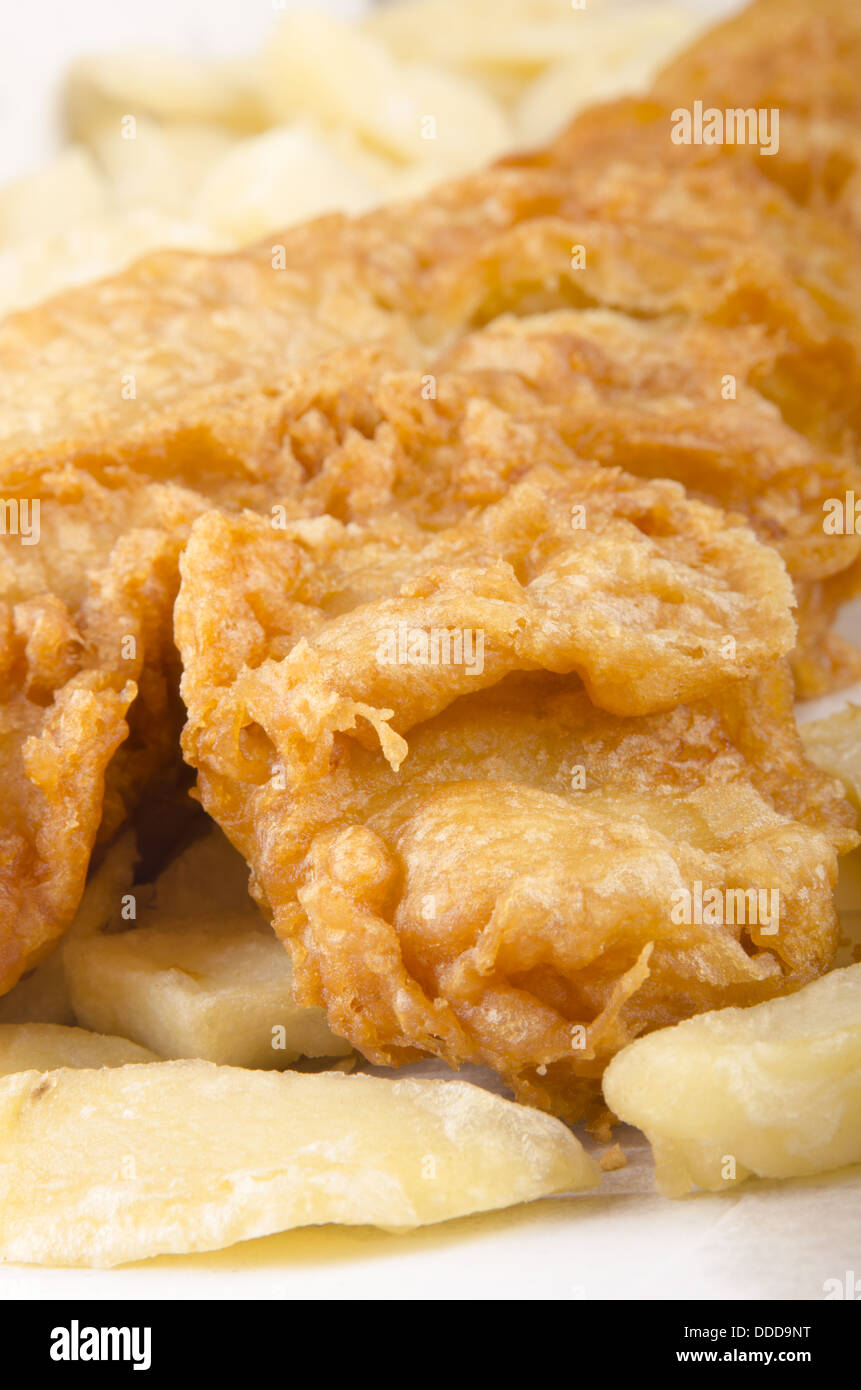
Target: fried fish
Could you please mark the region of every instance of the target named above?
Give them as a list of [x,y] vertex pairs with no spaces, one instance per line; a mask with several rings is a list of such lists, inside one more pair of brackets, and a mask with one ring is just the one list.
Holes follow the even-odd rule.
[[[855,585],[853,545],[816,547],[808,528],[812,506],[858,446],[860,281],[852,234],[793,197],[749,159],[639,161],[622,111],[613,159],[585,124],[573,138],[574,162],[559,153],[501,166],[362,218],[327,217],[227,257],[166,253],[148,258],[115,279],[76,290],[0,324],[0,713],[8,791],[0,816],[0,989],[7,988],[50,947],[75,910],[95,836],[117,826],[137,797],[176,758],[178,660],[169,628],[179,557],[193,519],[212,507],[293,518],[329,508],[362,524],[385,496],[393,497],[390,536],[449,522],[417,515],[420,467],[400,501],[386,472],[385,432],[366,382],[412,371],[415,381],[452,371],[459,341],[507,312],[521,317],[559,309],[606,309],[635,319],[728,331],[726,373],[749,379],[736,329],[759,324],[763,347],[748,382],[812,448],[810,480],[801,487],[802,464],[771,486],[767,460],[740,507],[794,564],[806,633],[826,633],[834,607]],[[521,421],[517,410],[476,384],[488,411],[501,410],[513,448],[525,427],[524,471],[566,428],[581,454],[591,428],[541,384]],[[846,675],[846,662],[832,650],[818,668],[807,643],[800,680]],[[691,691],[714,671],[713,653],[695,645],[683,663]],[[15,519],[39,506],[42,532],[38,545],[25,547]],[[675,666],[660,700],[693,699]],[[342,408],[350,425],[332,440],[333,420]],[[340,497],[331,483],[349,453]],[[784,651],[787,627],[780,621],[773,640]],[[791,489],[783,512],[777,493],[785,481]],[[630,685],[617,671],[614,700]],[[741,426],[731,445],[740,464]],[[768,563],[754,549],[756,573]],[[598,665],[587,676],[601,690]]]
[[[431,536],[403,518],[362,526],[328,517],[300,521],[278,534],[263,518],[210,513],[195,524],[182,561],[183,580],[175,611],[188,721],[182,741],[204,804],[251,864],[253,891],[291,952],[298,1001],[327,1008],[332,1026],[374,1061],[394,1065],[422,1054],[492,1065],[521,1098],[575,1119],[588,1109],[607,1058],[641,1031],[726,1003],[751,1003],[789,989],[827,968],[838,938],[832,898],[837,852],[854,845],[853,816],[835,784],[807,763],[792,718],[791,685],[778,653],[787,646],[788,590],[778,557],[712,507],[686,499],[679,486],[570,461],[565,469],[538,469],[483,511]],[[673,904],[700,884],[731,899],[770,894],[777,918],[674,919]],[[572,528],[572,511],[583,506],[588,523]]]

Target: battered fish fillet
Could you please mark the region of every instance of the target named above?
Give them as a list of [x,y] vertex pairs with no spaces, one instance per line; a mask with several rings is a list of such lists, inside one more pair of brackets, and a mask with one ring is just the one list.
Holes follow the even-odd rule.
[[[675,146],[676,158],[644,161],[627,155],[631,133],[627,119],[620,121],[613,159],[604,146],[590,157],[587,143],[572,164],[555,156],[486,171],[440,187],[422,199],[385,208],[354,220],[334,215],[276,234],[246,251],[221,257],[166,252],[144,259],[119,277],[72,291],[0,324],[0,475],[39,459],[169,458],[193,448],[202,465],[273,448],[279,391],[289,390],[294,372],[346,342],[387,345],[419,362],[421,351],[439,352],[468,330],[507,311],[522,314],[563,307],[609,307],[644,319],[673,314],[718,324],[761,323],[776,346],[775,359],[760,384],[796,426],[832,447],[856,444],[861,423],[858,401],[861,283],[854,238],[808,208],[801,208],[747,161],[722,160],[703,168]],[[133,375],[134,398],[122,386]]]
[[[792,719],[791,684],[776,655],[788,645],[785,578],[774,553],[669,482],[644,482],[570,459],[566,469],[538,469],[511,487],[501,501],[430,538],[404,516],[364,527],[321,517],[275,532],[262,518],[208,514],[196,523],[182,561],[183,580],[174,615],[189,719],[182,741],[204,804],[251,864],[253,890],[291,951],[298,1000],[325,1006],[333,1026],[376,1062],[394,1065],[424,1053],[491,1064],[522,1098],[574,1118],[587,1108],[607,1057],[638,1033],[704,1008],[767,998],[823,971],[837,943],[832,895],[837,851],[855,844],[851,812],[834,784],[807,763]],[[779,927],[672,923],[674,894],[699,882],[720,888],[767,888],[779,894]],[[585,507],[586,528],[571,528],[576,507]]]
[[861,232],[861,12],[855,0],[759,0],[712,30],[672,62],[656,79],[654,95],[672,108],[698,100],[717,108],[778,108],[781,145],[774,155],[755,155],[764,174],[777,180],[795,199],[837,212]]
[[[108,836],[124,822],[144,791],[169,783],[179,764],[178,744],[184,713],[179,697],[179,662],[172,638],[173,605],[179,581],[178,558],[193,519],[211,507],[280,506],[288,516],[301,510],[290,498],[297,491],[296,464],[286,459],[257,457],[242,469],[231,460],[199,462],[193,448],[178,447],[168,455],[130,462],[94,458],[55,465],[34,461],[5,472],[2,486],[4,533],[0,538],[0,746],[4,793],[0,810],[0,994],[48,952],[75,912],[97,835]],[[360,369],[356,354],[344,361],[329,359],[330,380]]]
[[[170,769],[178,719],[175,692],[178,669],[169,622],[178,558],[191,520],[208,507],[297,513],[318,508],[317,431],[330,428],[315,404],[318,394],[354,399],[349,428],[366,437],[368,470],[350,481],[355,516],[366,516],[387,486],[379,477],[375,419],[364,381],[384,369],[424,371],[468,333],[507,311],[521,316],[570,306],[611,308],[640,320],[672,318],[722,328],[759,323],[767,350],[751,381],[816,448],[850,456],[859,435],[859,271],[852,237],[812,208],[801,207],[750,160],[639,166],[624,157],[630,131],[620,122],[619,159],[498,168],[441,188],[426,198],[356,219],[329,218],[279,234],[246,252],[220,258],[167,253],[149,258],[115,279],[74,291],[0,324],[0,500],[8,534],[0,535],[0,715],[8,789],[0,817],[0,991],[46,951],[73,914],[98,826],[107,835],[150,782]],[[834,575],[813,579],[803,604],[808,630],[827,627],[837,585],[852,590],[852,561],[839,565],[833,549]],[[12,503],[41,503],[43,535],[31,558],[12,525]],[[414,497],[392,527],[431,524],[415,516]]]
[[[356,379],[347,393],[322,381],[309,409],[285,428],[281,447],[301,460],[308,478],[302,494],[308,505],[348,521],[405,509],[426,524],[449,525],[471,507],[494,501],[538,458],[554,457],[565,467],[560,438],[581,456],[616,465],[640,476],[677,478],[691,494],[745,516],[763,541],[778,548],[793,579],[799,604],[799,634],[792,661],[799,694],[811,695],[861,676],[858,652],[829,631],[836,611],[859,584],[861,537],[825,534],[823,523],[827,501],[861,493],[861,474],[855,464],[810,445],[749,382],[768,368],[775,352],[759,330],[720,330],[704,324],[643,323],[603,310],[565,310],[531,317],[501,316],[486,328],[466,336],[432,365],[428,374],[380,372]],[[732,396],[725,400],[721,385],[730,360],[734,368]]]

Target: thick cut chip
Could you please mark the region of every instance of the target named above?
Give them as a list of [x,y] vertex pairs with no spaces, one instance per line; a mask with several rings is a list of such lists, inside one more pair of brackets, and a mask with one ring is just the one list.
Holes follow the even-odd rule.
[[[609,469],[578,470],[572,461],[564,473],[542,470],[518,482],[500,503],[427,541],[402,521],[363,529],[326,519],[298,523],[277,536],[259,519],[209,516],[196,523],[185,556],[176,620],[189,718],[183,741],[204,805],[251,864],[253,889],[291,950],[297,1000],[327,1009],[331,1026],[376,1062],[394,1065],[424,1052],[494,1066],[522,1097],[575,1117],[588,1107],[607,1057],[638,1033],[721,1003],[754,1003],[821,972],[832,959],[838,933],[832,897],[837,850],[853,846],[852,815],[834,783],[807,763],[793,722],[789,684],[781,667],[753,681],[730,680],[718,661],[710,699],[679,705],[701,682],[736,579],[708,598],[696,585],[719,572],[738,542],[749,556],[735,573],[755,575],[748,531],[727,535],[720,515],[667,483],[638,483]],[[726,917],[704,916],[693,905],[704,886],[724,895]],[[744,601],[736,597],[735,632],[741,659]],[[606,715],[593,700],[628,714],[665,709],[636,719]],[[586,504],[586,529],[570,526],[578,505]],[[764,547],[755,560],[765,571],[777,561]],[[688,919],[673,915],[687,893]]]
[[638,59],[638,72],[649,72],[652,64],[664,60],[701,26],[703,21],[685,7],[667,0],[627,7],[622,19],[614,6],[575,7],[567,0],[474,0],[465,6],[458,0],[402,0],[399,4],[373,7],[363,21],[366,31],[378,38],[397,56],[408,61],[417,53],[460,70],[510,100],[549,65],[565,57],[572,68],[564,115],[595,98],[593,75],[596,71],[608,80]]
[[134,925],[122,910],[121,889],[99,895],[104,906],[95,931],[80,932],[74,923],[59,953],[64,991],[73,1017],[86,1026],[132,1039],[168,1059],[197,1058],[227,1065],[281,1069],[301,1056],[344,1056],[352,1050],[349,1044],[332,1034],[321,1010],[302,1008],[292,1000],[290,961],[248,893],[248,867],[219,830],[213,826],[173,860],[153,884],[136,886]]
[[119,131],[130,116],[180,124],[192,122],[218,126],[239,133],[261,129],[265,121],[257,90],[256,72],[246,60],[198,61],[158,50],[140,48],[132,50],[104,53],[77,60],[65,78],[64,112],[71,135],[89,141],[109,128]]
[[162,1254],[204,1251],[299,1226],[338,1223],[404,1229],[597,1185],[601,1173],[563,1124],[461,1082],[390,1080],[361,1076],[250,1072],[198,1062],[170,1062],[108,1071],[29,1072],[0,1082],[0,1256],[8,1260],[45,1264],[109,1266]]
[[616,1116],[644,1130],[654,1149],[658,1185],[666,1195],[680,1196],[697,1186],[710,1190],[725,1188],[752,1175],[775,1178],[805,1177],[861,1161],[861,964],[837,970],[787,998],[764,1003],[750,1009],[728,1009],[699,1016],[631,1044],[612,1061],[604,1077],[604,1096]]
[[303,1008],[293,1002],[291,960],[258,912],[231,919],[221,916],[173,920],[154,914],[161,924],[67,943],[64,952],[65,973],[75,1016],[84,1026],[134,1039],[166,1059],[197,1058],[225,1065],[258,1068],[284,1068],[301,1056],[320,1057],[344,1056],[352,1051],[351,1045],[330,1032],[323,1010]]
[[237,918],[247,916],[259,922],[259,913],[249,894],[247,865],[216,825],[208,822],[206,832],[190,844],[164,868],[153,886],[153,893],[144,910],[137,918],[139,925],[156,925],[163,917],[211,919],[219,914]]
[[432,160],[455,173],[485,162],[502,153],[510,141],[508,126],[494,99],[451,70],[429,64],[423,51],[414,52],[406,64],[395,61],[382,45],[356,26],[308,9],[285,15],[269,43],[262,64],[261,87],[266,102],[277,122],[309,115],[324,125],[351,129],[368,147],[401,164]]
[[846,794],[855,807],[861,810],[861,708],[852,704],[848,709],[831,717],[806,723],[801,726],[801,736],[811,760],[826,772],[841,780],[846,790]]
[[107,1035],[75,1027],[38,1023],[0,1023],[0,1076],[31,1071],[47,1072],[62,1068],[86,1068],[112,1067],[158,1061],[157,1055],[121,1036]]

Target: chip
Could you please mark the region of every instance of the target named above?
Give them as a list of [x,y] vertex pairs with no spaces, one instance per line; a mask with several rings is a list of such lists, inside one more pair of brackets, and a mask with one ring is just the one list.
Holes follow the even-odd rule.
[[97,1071],[28,1072],[0,1080],[0,1259],[42,1264],[109,1266],[163,1254],[211,1250],[290,1228],[335,1222],[403,1230],[554,1194],[589,1189],[599,1183],[600,1170],[563,1123],[460,1081],[389,1080],[361,1075],[252,1072],[197,1062],[167,1062]]

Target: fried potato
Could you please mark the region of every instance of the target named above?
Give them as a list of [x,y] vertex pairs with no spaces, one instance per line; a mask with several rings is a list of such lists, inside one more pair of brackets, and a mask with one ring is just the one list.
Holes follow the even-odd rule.
[[122,1066],[131,1063],[153,1062],[158,1060],[155,1054],[123,1037],[106,1035],[78,1028],[45,1023],[2,1023],[0,1027],[0,1076],[31,1071],[47,1072],[60,1068],[93,1068]]
[[108,186],[91,155],[79,146],[71,146],[45,167],[6,184],[0,191],[0,248],[15,243],[45,238],[65,230],[70,220],[106,215],[109,204]]
[[339,211],[354,213],[365,211],[379,201],[377,189],[337,153],[323,135],[305,123],[280,127],[235,143],[209,171],[191,204],[192,217],[238,245],[256,239],[274,227],[285,226],[328,212]]
[[[67,986],[63,955],[64,941],[40,964],[20,981],[11,991],[0,997],[0,1023],[29,1023],[70,1025],[76,1022]],[[127,830],[108,849],[100,865],[90,876],[78,909],[68,929],[65,940],[83,940],[102,930],[116,912],[122,895],[131,887],[137,853],[136,837],[132,830]]]
[[560,1193],[593,1188],[601,1175],[573,1135],[557,1121],[459,1081],[393,1081],[365,1076],[256,1073],[198,1062],[177,1062],[100,1071],[30,1072],[0,1081],[0,1258],[41,1264],[109,1266],[163,1254],[210,1250],[289,1228],[333,1222],[404,1229]]
[[265,50],[262,88],[275,122],[311,116],[325,125],[351,129],[372,149],[404,164],[431,158],[453,172],[469,170],[501,153],[511,141],[507,122],[494,101],[473,84],[444,69],[422,62],[398,63],[367,33],[323,13],[303,10],[285,15]]
[[87,142],[108,125],[118,128],[124,116],[147,117],[164,122],[213,124],[244,133],[262,128],[262,115],[257,98],[254,66],[244,59],[222,61],[196,60],[165,52],[140,48],[123,52],[101,53],[78,61],[71,66],[65,78],[64,107],[67,127],[72,138]]
[[561,58],[578,59],[582,85],[575,83],[568,89],[571,113],[591,98],[589,70],[611,74],[631,56],[642,52],[652,71],[702,26],[702,21],[687,9],[666,1],[627,7],[621,17],[617,7],[574,7],[569,0],[546,0],[542,5],[529,0],[472,0],[467,6],[457,0],[408,0],[404,3],[373,8],[363,23],[364,31],[383,42],[391,53],[407,62],[419,51],[430,60],[470,76],[504,99],[513,100],[525,85]]
[[125,138],[119,124],[102,127],[93,133],[90,146],[110,185],[112,203],[119,210],[147,207],[178,219],[196,221],[193,211],[190,218],[190,202],[212,166],[229,151],[234,142],[220,131],[209,129],[209,138],[205,139],[206,127],[163,128],[153,121],[140,116],[136,121],[134,139]]
[[65,228],[47,236],[37,235],[0,249],[0,314],[29,307],[64,289],[122,271],[140,257],[157,249],[172,248],[190,251],[222,251],[228,249],[227,239],[207,226],[172,216],[150,206],[134,206],[124,210],[68,222]]
[[853,965],[812,982],[790,996],[742,1010],[733,1008],[704,1014],[634,1042],[611,1062],[603,1078],[604,1099],[619,1118],[643,1129],[653,1146],[659,1189],[668,1196],[680,1196],[697,1186],[711,1191],[729,1187],[752,1175],[775,1178],[808,1176],[861,1161],[861,965]]
[[800,732],[809,756],[814,763],[828,773],[840,779],[845,788],[847,796],[857,808],[861,810],[861,707],[853,705],[844,711],[824,719],[811,721],[801,725]]
[[292,1001],[290,961],[248,893],[248,866],[215,826],[175,858],[151,887],[136,888],[134,927],[120,913],[120,892],[104,895],[99,926],[108,928],[109,935],[78,932],[63,948],[63,974],[73,1016],[88,1027],[134,1039],[164,1058],[199,1058],[227,1065],[281,1069],[300,1057],[345,1056],[351,1046],[331,1033],[322,1010],[299,1007]]
[[197,1058],[226,1065],[256,1068],[283,1068],[300,1057],[345,1056],[352,1046],[331,1032],[322,1009],[305,1008],[293,1003],[290,958],[259,914],[230,917],[171,919],[154,910],[150,918],[161,925],[142,926],[126,932],[67,943],[64,953],[65,972],[74,1014],[85,1027],[134,1039],[166,1059]]
[[209,918],[220,914],[235,917],[247,915],[262,925],[258,908],[249,895],[248,883],[249,871],[245,862],[217,826],[211,823],[205,834],[193,842],[164,869],[155,882],[153,896],[144,915],[138,915],[138,925],[157,925],[160,918],[168,916],[179,918]]

